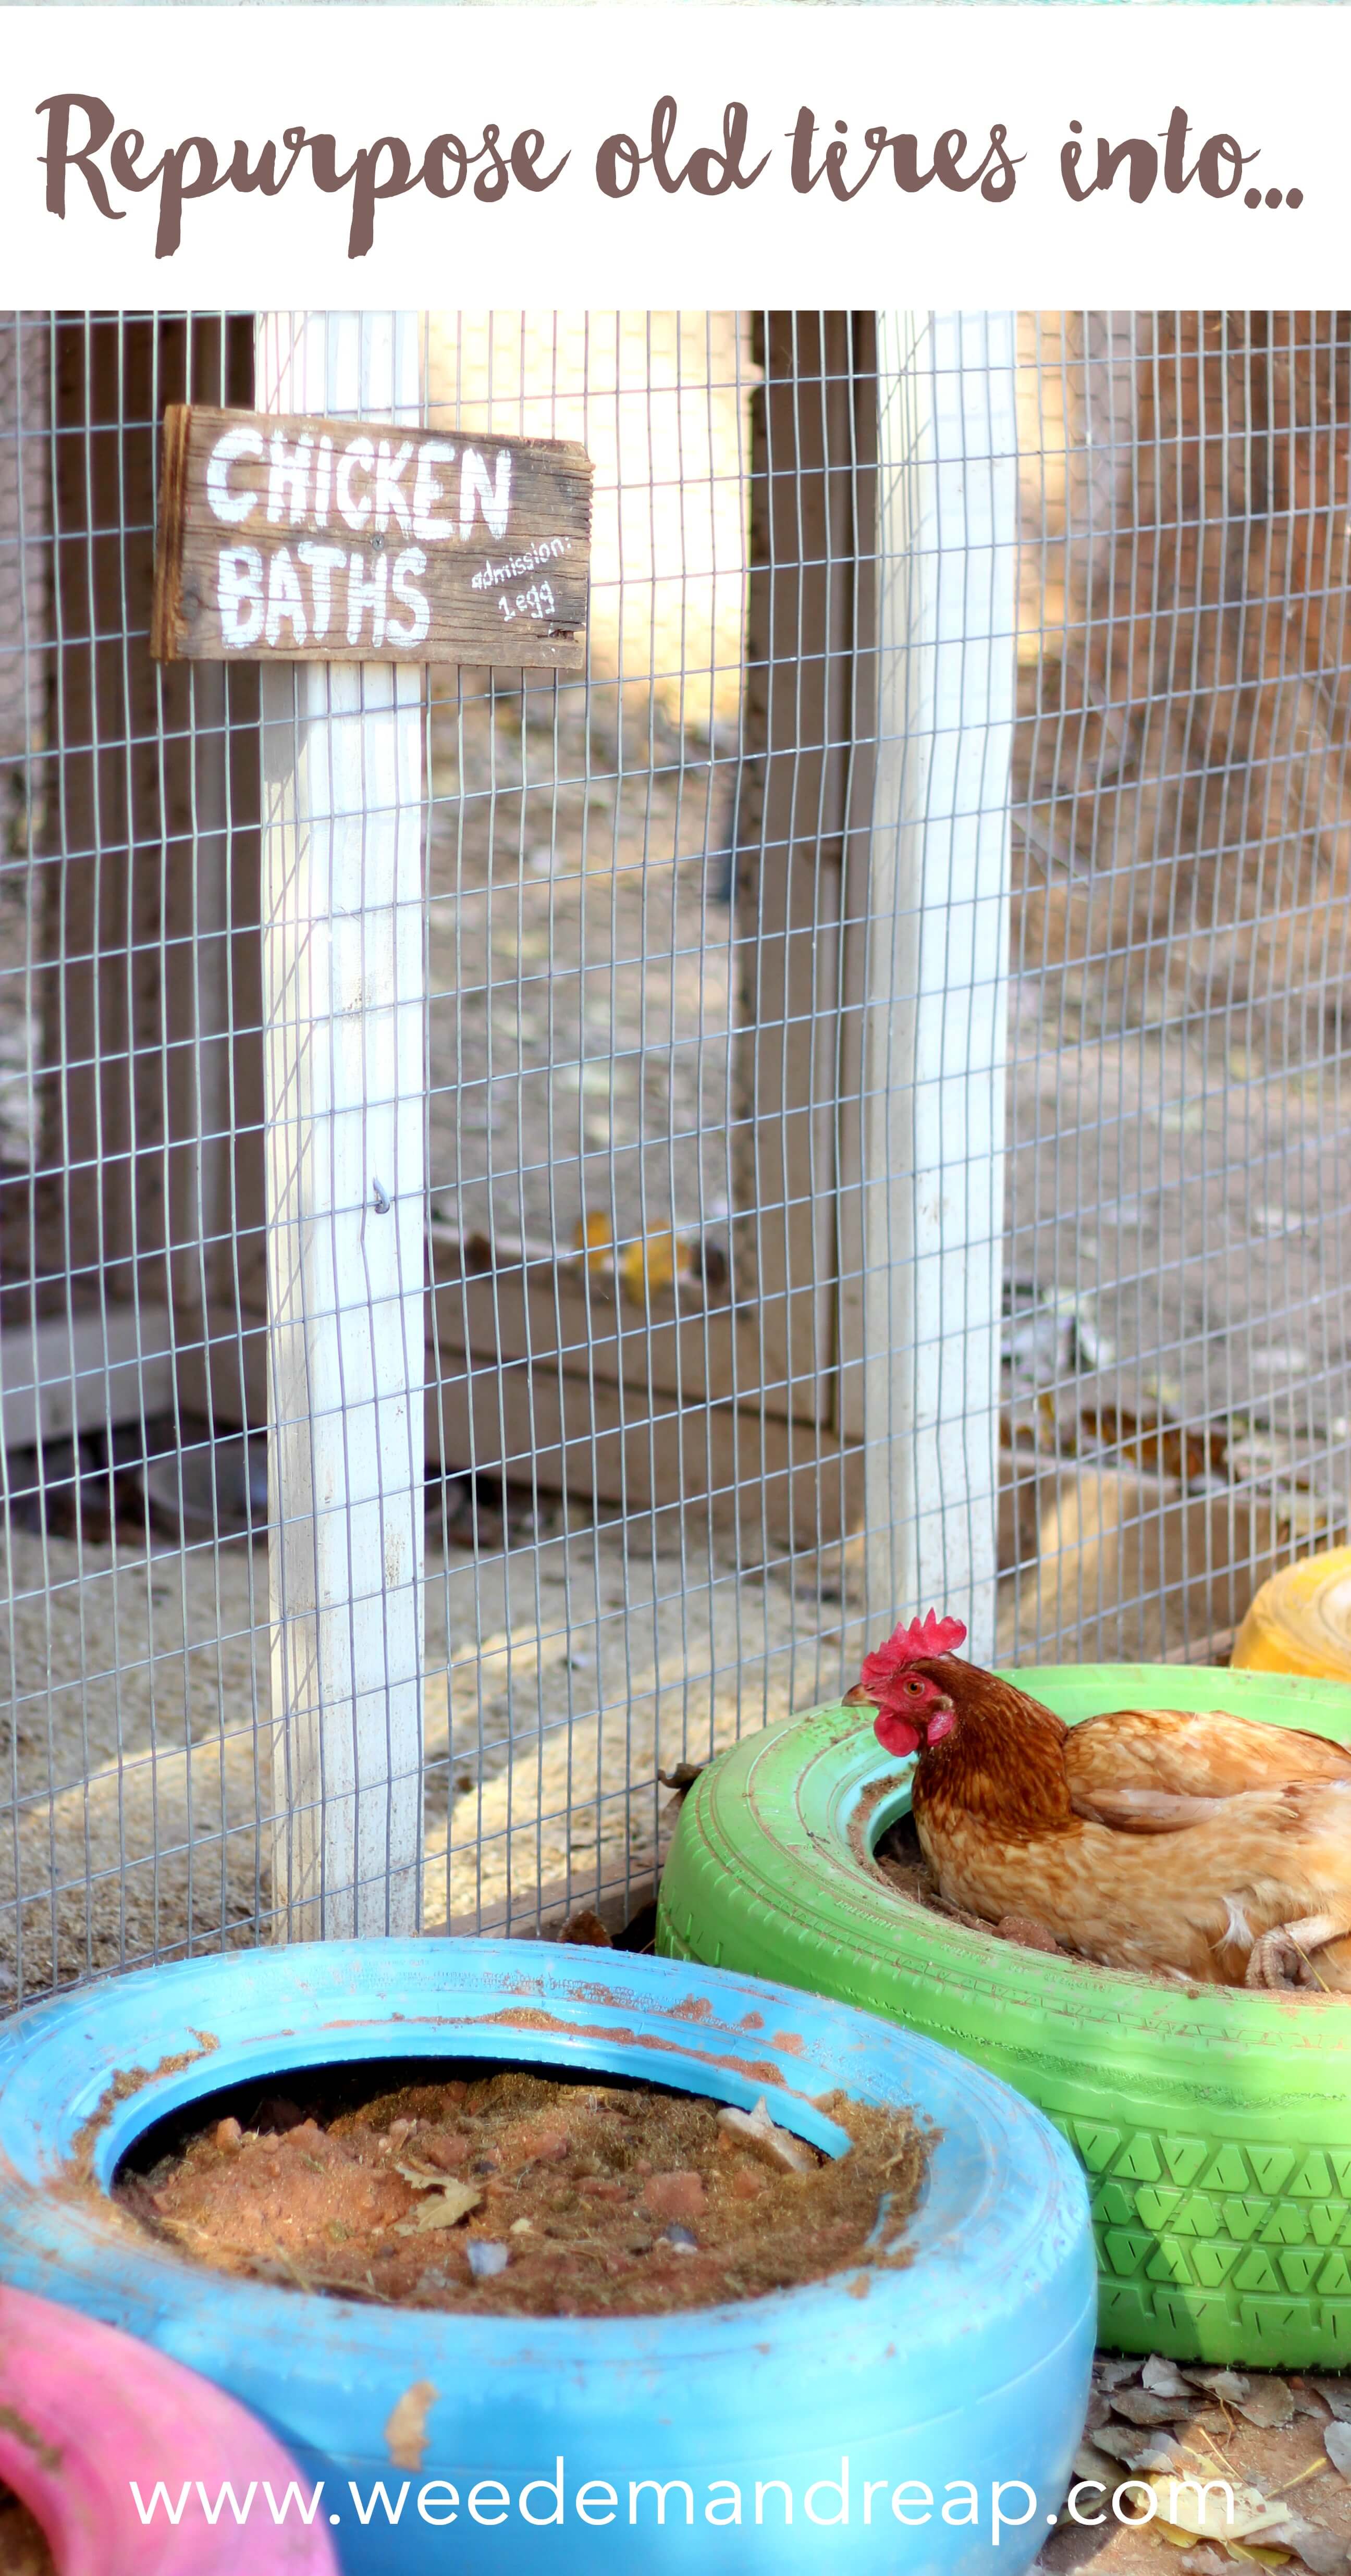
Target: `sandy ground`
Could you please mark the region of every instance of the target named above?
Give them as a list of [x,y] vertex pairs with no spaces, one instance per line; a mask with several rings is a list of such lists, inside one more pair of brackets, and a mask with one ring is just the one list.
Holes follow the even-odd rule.
[[[217,2097],[209,2123],[182,2151],[120,2181],[116,2196],[156,2241],[218,2271],[445,2312],[526,2316],[669,2313],[724,2305],[901,2257],[903,2227],[922,2186],[928,2149],[909,2114],[828,2099],[853,2141],[850,2154],[832,2158],[745,2114],[720,2112],[709,2098],[555,2079],[520,2067],[469,2081],[409,2083],[370,2096],[301,2085],[289,2100],[259,2099],[257,2083]],[[878,2244],[876,2222],[883,2193],[891,2204],[891,2240]]]
[[[424,1913],[427,1927],[501,1920],[507,1904],[528,1929],[538,1891],[570,1882],[574,1901],[628,1886],[647,1894],[667,1795],[655,1773],[722,1748],[744,1730],[808,1705],[838,1681],[840,1646],[782,1579],[728,1577],[704,1530],[688,1520],[683,1531],[627,1554],[619,1528],[555,1531],[488,1561],[428,1546]],[[271,1788],[265,1552],[244,1547],[137,1555],[16,1534],[11,1547],[0,1762],[0,2002],[88,1972],[266,1937],[270,1892]]]
[[[1077,2478],[1097,2481],[1107,2492],[1082,2497],[1080,2514],[1105,2517],[1099,2529],[1076,2527],[1067,2517],[1044,2545],[1036,2564],[1058,2576],[1088,2568],[1107,2576],[1223,2576],[1255,2548],[1271,2551],[1256,2563],[1314,2570],[1317,2576],[1336,2576],[1351,2556],[1351,2483],[1329,2458],[1326,2435],[1344,2460],[1341,2438],[1351,2406],[1351,2380],[1262,2373],[1180,2372],[1155,2357],[1143,2371],[1140,2359],[1125,2361],[1099,2355],[1085,2439],[1074,2467]],[[1224,2499],[1214,2498],[1204,2535],[1195,2532],[1189,2547],[1151,2522],[1126,2519],[1145,2504],[1142,2489],[1114,2500],[1128,2475],[1149,2476],[1162,2469],[1172,2476],[1225,2481],[1250,2513],[1267,2507],[1266,2527],[1242,2539],[1238,2512],[1234,2515],[1232,2556],[1218,2525]],[[1167,2518],[1166,2495],[1158,2510]]]

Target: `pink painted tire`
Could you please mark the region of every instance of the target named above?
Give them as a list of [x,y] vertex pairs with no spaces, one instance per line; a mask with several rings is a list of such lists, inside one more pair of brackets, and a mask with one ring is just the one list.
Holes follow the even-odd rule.
[[[286,2527],[273,2527],[262,2490],[266,2480],[279,2501],[298,2473],[283,2447],[251,2414],[195,2373],[107,2325],[25,2293],[0,2286],[0,2476],[40,2523],[61,2576],[241,2576],[337,2576],[328,2530],[303,2526],[292,2511]],[[256,2479],[258,2508],[241,2531],[228,2505],[213,2528],[193,2494],[176,2528],[161,2515],[143,2524],[131,2491],[133,2480],[147,2502],[161,2479],[175,2499],[188,2479],[200,2479],[213,2503],[227,2479],[241,2500]]]

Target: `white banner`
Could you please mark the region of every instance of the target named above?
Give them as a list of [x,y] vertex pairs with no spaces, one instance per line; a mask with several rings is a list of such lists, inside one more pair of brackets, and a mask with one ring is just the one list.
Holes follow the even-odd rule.
[[10,304],[101,306],[722,304],[1329,305],[1347,301],[1344,104],[1351,87],[1351,14],[1344,9],[1207,5],[1160,8],[213,8],[0,9],[0,243]]

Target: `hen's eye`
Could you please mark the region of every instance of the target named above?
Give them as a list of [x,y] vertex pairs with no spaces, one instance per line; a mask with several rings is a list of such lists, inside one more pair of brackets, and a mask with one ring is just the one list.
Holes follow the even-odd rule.
[[912,1677],[907,1682],[905,1687],[909,1693],[920,1694],[924,1691],[925,1685],[922,1679],[918,1677]]

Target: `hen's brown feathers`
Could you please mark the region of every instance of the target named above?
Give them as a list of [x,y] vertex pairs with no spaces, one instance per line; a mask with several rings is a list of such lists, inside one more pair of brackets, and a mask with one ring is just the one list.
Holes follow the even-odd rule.
[[1351,1933],[1351,1754],[1320,1739],[1216,1714],[1122,1711],[1071,1728],[1009,1682],[946,1655],[923,1667],[958,1712],[951,1731],[922,1751],[911,1788],[917,1830],[944,1899],[991,1921],[1022,1912],[1045,1924],[1065,1945],[1102,1964],[1208,1982],[1243,1984],[1255,1943],[1282,1926],[1318,1928],[1318,1983],[1351,1993],[1351,1940],[1329,1938],[1328,1925]]
[[1075,1813],[1120,1831],[1139,1833],[1176,1832],[1203,1821],[1224,1801],[1252,1790],[1279,1787],[1294,1780],[1351,1780],[1351,1755],[1345,1747],[1301,1730],[1265,1725],[1223,1711],[1189,1712],[1126,1709],[1089,1718],[1069,1732],[1065,1746],[1065,1773]]
[[1222,1711],[1190,1712],[1125,1709],[1086,1719],[1069,1732],[1064,1754],[1071,1791],[1136,1788],[1159,1790],[1182,1796],[1226,1797],[1299,1779],[1351,1780],[1351,1754],[1346,1747],[1301,1730],[1260,1723]]

